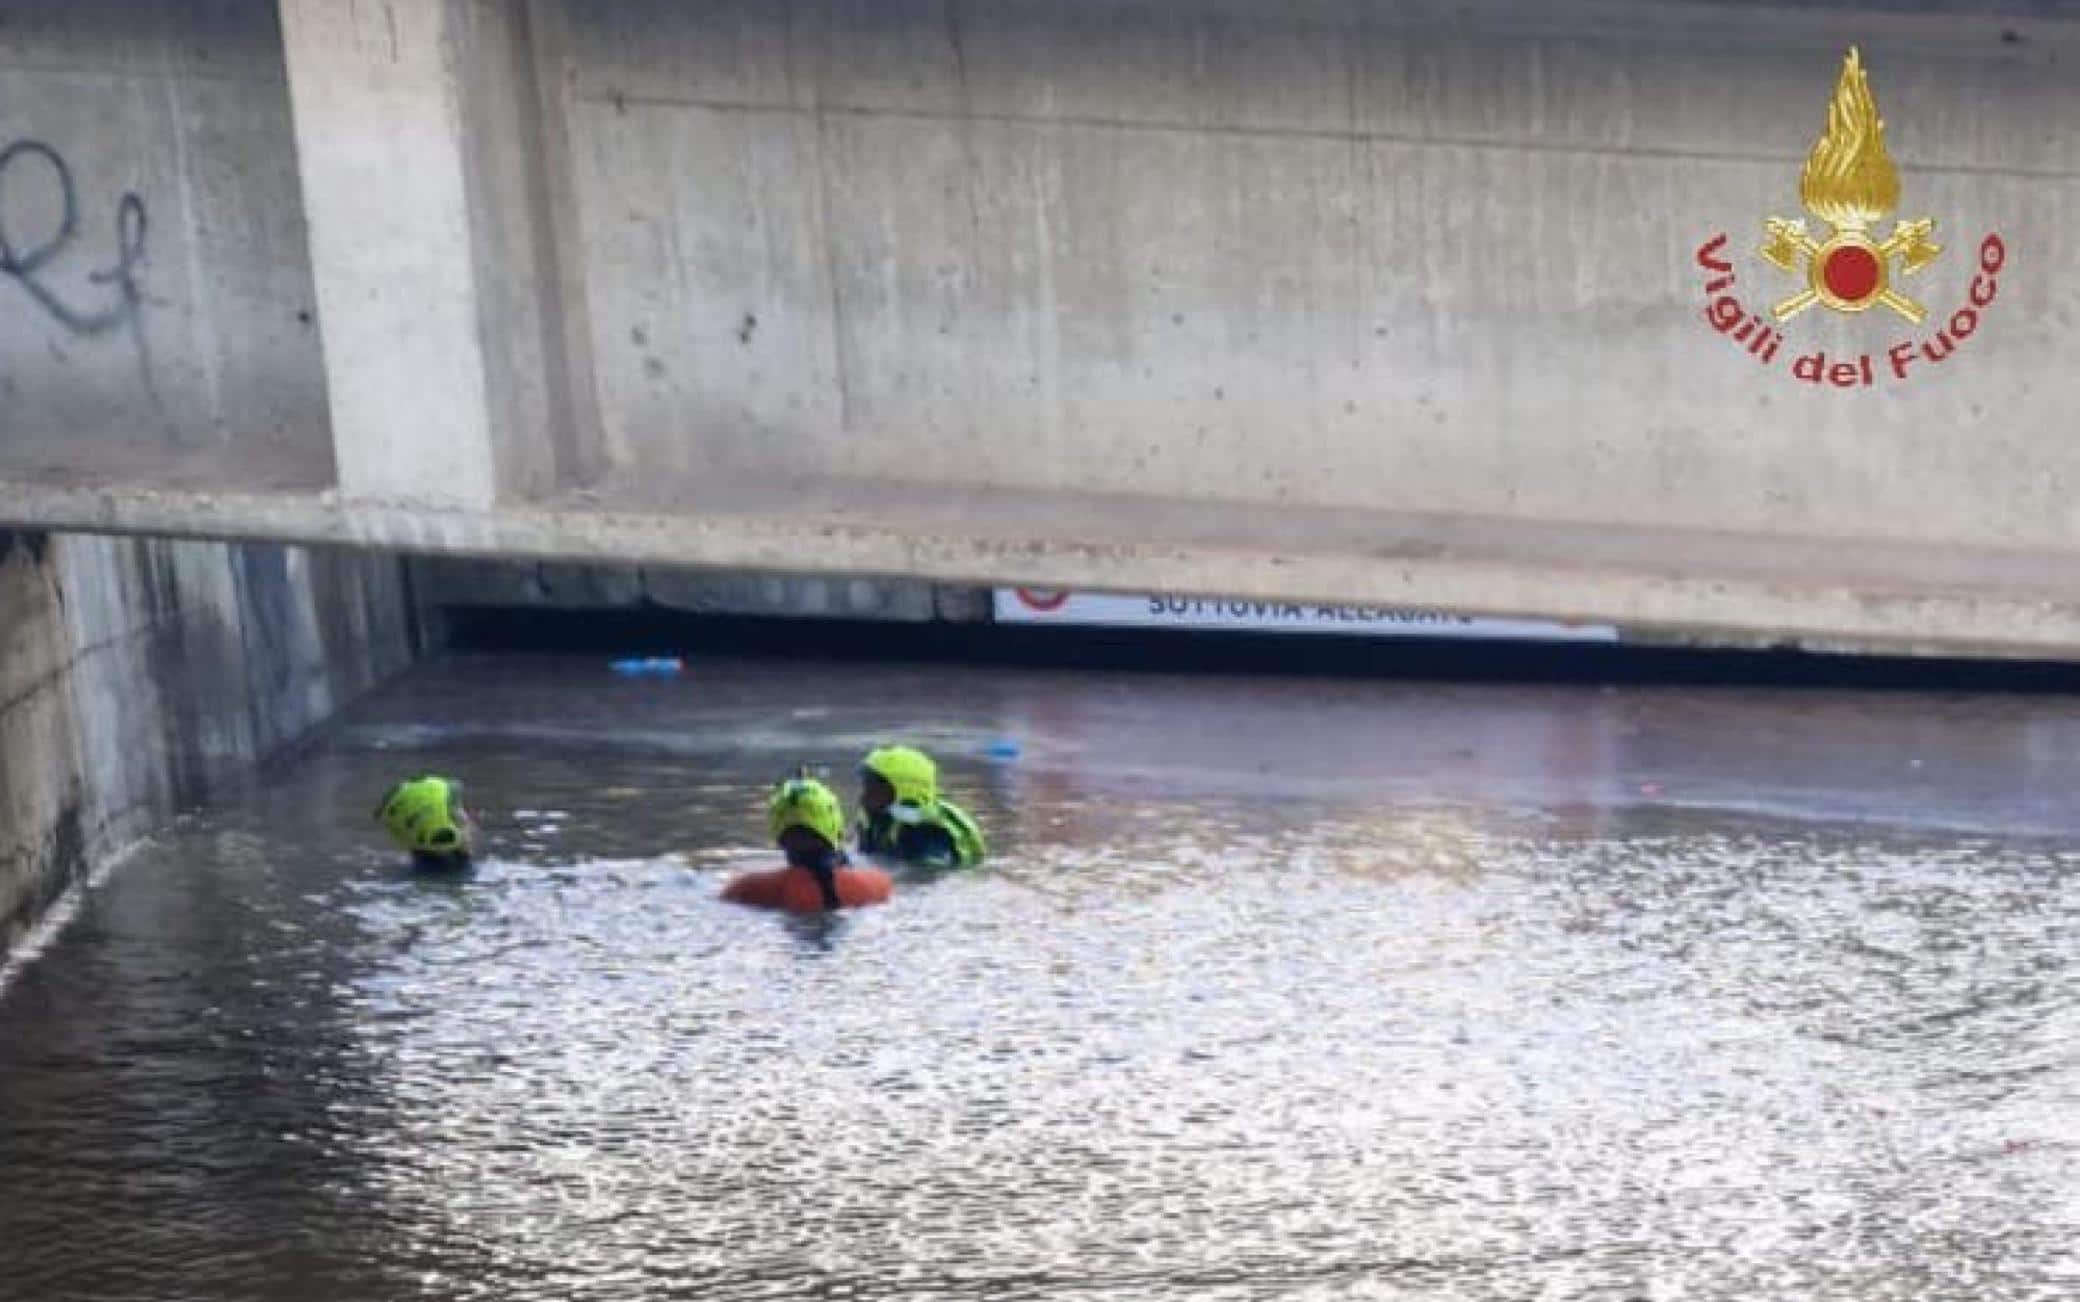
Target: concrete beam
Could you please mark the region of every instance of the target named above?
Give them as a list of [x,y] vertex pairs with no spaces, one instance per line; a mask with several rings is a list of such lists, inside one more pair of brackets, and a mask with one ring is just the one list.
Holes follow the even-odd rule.
[[[108,214],[153,214],[143,247],[75,242],[0,298],[43,307],[0,318],[0,524],[339,542],[461,555],[1368,602],[1598,622],[1700,640],[2073,654],[2080,644],[2070,335],[2080,293],[2060,275],[2080,226],[2079,82],[2080,28],[2063,3],[2011,20],[1979,6],[1788,4],[1760,20],[1729,3],[1370,0],[884,0],[224,0],[245,51],[234,96],[179,60],[215,28],[170,24],[137,52],[119,0],[33,0],[49,23],[7,25],[0,65],[40,89],[0,214],[20,241],[63,217],[68,176]],[[1914,215],[1930,213],[1951,250],[1912,283],[1928,324],[1807,314],[1761,362],[1708,324],[1704,249],[1723,248],[1749,308],[1775,301],[1787,281],[1757,253],[1763,217],[1788,212],[1843,51],[1856,42],[1870,61]],[[1930,346],[1897,383],[1884,362],[1963,310],[1990,230],[2014,257],[1954,361]],[[328,394],[317,393],[299,242],[258,217],[295,208],[291,186],[246,181],[300,151]],[[257,83],[274,4],[283,20],[294,132]],[[1837,392],[1792,363],[1878,358],[1868,392]],[[97,300],[130,304],[98,335],[48,303]],[[102,71],[71,96],[57,74],[84,55]],[[159,147],[151,126],[162,102],[191,125]]]
[[[1366,515],[1346,537],[1319,533],[1232,544],[1200,527],[1157,542],[1112,537],[1092,520],[1119,513],[1117,504],[1063,501],[1040,508],[1071,522],[1046,541],[1018,532],[982,533],[970,518],[922,530],[913,514],[893,520],[781,513],[626,513],[569,503],[493,510],[431,509],[341,501],[338,497],[25,488],[0,481],[0,520],[32,515],[60,528],[99,532],[303,540],[431,554],[551,561],[681,566],[777,574],[798,573],[809,556],[820,574],[908,578],[954,584],[1058,587],[1449,609],[1460,613],[1617,624],[1630,641],[1736,647],[1778,646],[1909,655],[2070,658],[2080,643],[2080,601],[2072,596],[2069,559],[2057,551],[1998,551],[1726,536],[1701,539],[1659,530]],[[1279,524],[1224,512],[1217,524],[1239,536]]]
[[279,0],[323,337],[340,492],[353,499],[477,508],[549,488],[555,482],[554,443],[570,402],[554,315],[554,259],[540,159],[540,104],[525,8],[488,0],[395,0],[350,6],[328,0]]

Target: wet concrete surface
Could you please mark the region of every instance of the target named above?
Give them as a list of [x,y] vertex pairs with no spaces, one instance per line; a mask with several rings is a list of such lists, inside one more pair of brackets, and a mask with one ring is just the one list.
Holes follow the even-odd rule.
[[[696,660],[679,679],[619,681],[597,660],[475,657],[432,665],[121,868],[0,994],[0,1298],[889,1298],[2044,1299],[2080,1296],[2079,700],[1718,689],[1469,686]],[[762,864],[761,787],[800,762],[846,774],[862,749],[894,737],[931,747],[999,852],[983,873],[903,876],[891,906],[835,919],[779,920],[717,901],[729,872]],[[415,877],[382,845],[369,813],[390,778],[427,767],[460,773],[488,826],[489,855],[470,876]]]

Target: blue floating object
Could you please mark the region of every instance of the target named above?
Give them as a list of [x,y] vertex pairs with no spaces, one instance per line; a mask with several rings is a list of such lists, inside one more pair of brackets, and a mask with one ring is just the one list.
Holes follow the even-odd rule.
[[671,676],[683,671],[683,661],[677,657],[652,657],[636,659],[628,659],[611,662],[610,667],[614,672],[627,676]]
[[1012,740],[1004,739],[992,743],[987,749],[987,753],[990,757],[998,759],[1011,759],[1019,757],[1022,753],[1022,749],[1018,743]]

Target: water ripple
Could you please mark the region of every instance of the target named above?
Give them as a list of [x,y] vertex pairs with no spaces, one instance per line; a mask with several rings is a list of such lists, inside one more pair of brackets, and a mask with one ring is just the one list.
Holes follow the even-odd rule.
[[[1056,718],[1048,752],[1011,774],[955,752],[950,775],[998,834],[1002,860],[985,874],[907,875],[893,906],[833,919],[781,920],[722,906],[720,880],[756,860],[756,789],[768,776],[767,738],[732,752],[728,729],[802,699],[798,682],[746,671],[702,745],[660,758],[654,702],[580,703],[541,726],[586,733],[582,755],[521,743],[414,756],[465,770],[494,828],[494,854],[468,878],[422,879],[400,870],[368,839],[366,796],[391,769],[387,704],[241,804],[200,817],[90,897],[76,922],[0,1001],[2,1298],[875,1298],[2054,1299],[2080,1293],[2080,979],[2074,972],[2076,842],[1566,799],[1471,800],[1461,788],[1248,792],[1262,732],[1230,754],[1196,738],[1195,780],[1151,784],[1138,763],[1093,777],[1094,738]],[[1060,706],[1061,685],[1014,679],[949,706],[948,736],[982,738]],[[469,716],[525,713],[498,694],[427,728],[478,737]],[[835,704],[815,717],[846,737],[875,735],[879,716]],[[634,746],[616,748],[618,717],[649,722]]]

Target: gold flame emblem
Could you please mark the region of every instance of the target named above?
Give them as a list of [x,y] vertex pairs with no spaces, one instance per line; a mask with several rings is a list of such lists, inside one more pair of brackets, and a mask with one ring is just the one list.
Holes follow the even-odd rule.
[[1774,306],[1774,316],[1782,322],[1818,303],[1838,311],[1854,313],[1882,304],[1917,324],[1925,318],[1924,308],[1892,288],[1892,262],[1898,257],[1900,275],[1915,274],[1941,254],[1941,247],[1929,240],[1935,224],[1930,218],[1896,222],[1892,234],[1879,243],[1868,233],[1899,204],[1899,177],[1884,145],[1883,124],[1857,50],[1850,48],[1828,110],[1826,130],[1814,146],[1801,175],[1800,198],[1805,208],[1833,229],[1827,240],[1815,241],[1803,220],[1767,219],[1762,256],[1784,271],[1806,275],[1807,288]]

